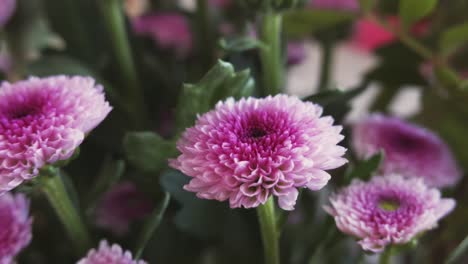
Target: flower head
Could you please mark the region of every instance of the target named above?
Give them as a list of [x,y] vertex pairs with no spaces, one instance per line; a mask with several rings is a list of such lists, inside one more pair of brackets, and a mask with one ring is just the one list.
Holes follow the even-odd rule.
[[385,153],[385,159],[382,166],[382,172],[387,173],[395,172],[411,177],[422,177],[428,186],[439,187],[451,186],[457,183],[461,176],[461,172],[457,165],[453,156],[446,144],[435,134],[425,129],[405,122],[397,118],[384,116],[376,114],[356,124],[353,129],[353,136],[352,141],[357,155],[365,159],[383,149]]
[[132,23],[134,31],[138,34],[150,37],[156,43],[162,48],[175,50],[178,55],[182,57],[188,55],[192,48],[192,36],[189,24],[185,16],[175,13],[170,13],[154,14],[154,13],[135,18]]
[[106,240],[101,241],[97,250],[93,249],[89,251],[86,257],[78,261],[77,264],[146,264],[146,262],[142,260],[134,260],[130,251],[124,251],[118,244],[109,245]]
[[102,86],[96,85],[92,78],[58,76],[46,78],[32,78],[12,84],[4,81],[0,86],[0,192],[9,191],[23,182],[32,178],[37,175],[41,167],[63,160],[69,159],[83,140],[86,134],[94,128],[107,116],[111,108],[105,100]]
[[16,9],[16,0],[0,0],[0,28],[7,23],[15,11]]
[[96,222],[101,227],[110,229],[113,232],[118,235],[122,235],[127,232],[132,221],[141,219],[150,214],[153,207],[151,201],[143,193],[139,192],[134,184],[130,182],[124,182],[116,185],[108,192],[103,197],[96,209]]
[[229,200],[231,208],[245,207],[252,208],[265,203],[270,196],[277,196],[280,207],[286,210],[292,210],[296,202],[298,192],[297,188],[306,187],[312,190],[318,190],[325,186],[330,178],[326,170],[334,169],[347,162],[343,157],[346,149],[336,144],[343,139],[340,126],[333,126],[333,117],[322,117],[322,107],[309,102],[303,102],[296,97],[279,95],[262,99],[251,98],[243,99],[237,102],[232,98],[217,104],[215,109],[199,117],[194,127],[188,128],[176,145],[182,154],[176,159],[171,161],[171,166],[193,178],[184,188],[189,191],[196,192],[199,198],[223,201]]
[[421,179],[414,178],[410,179],[395,174],[384,177],[376,176],[368,183],[358,180],[354,180],[351,185],[343,189],[330,198],[330,205],[325,207],[326,211],[334,217],[338,228],[343,232],[361,239],[358,242],[365,251],[381,252],[387,245],[396,244],[406,244],[422,232],[435,228],[439,220],[450,212],[455,207],[455,201],[451,199],[442,199],[439,190],[427,187]]
[[304,44],[305,43],[289,41],[287,45],[287,61],[288,65],[294,65],[299,64],[305,59],[306,55],[306,50]]
[[13,258],[23,249],[29,244],[32,238],[32,220],[29,216],[29,202],[25,196],[21,194],[14,195],[9,193],[0,196],[0,223],[2,230],[0,233],[0,263],[13,263]]
[[358,0],[312,0],[310,1],[309,2],[309,6],[316,8],[325,9],[334,9],[349,10],[354,11],[359,10],[359,4]]

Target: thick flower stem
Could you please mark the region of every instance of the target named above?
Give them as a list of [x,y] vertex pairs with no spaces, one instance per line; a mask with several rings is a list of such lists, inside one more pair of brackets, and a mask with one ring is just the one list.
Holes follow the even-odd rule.
[[73,204],[66,190],[65,186],[58,169],[53,169],[55,175],[42,175],[38,178],[40,181],[40,186],[60,219],[75,247],[78,255],[84,254],[91,246],[91,240],[88,231],[83,222],[82,218]]
[[322,46],[322,62],[320,76],[320,80],[318,90],[320,91],[324,91],[329,89],[330,87],[331,72],[333,55],[333,44],[329,41],[324,41],[321,46]]
[[263,205],[257,206],[257,211],[262,237],[264,252],[265,264],[280,264],[279,239],[279,234],[277,228],[275,210],[275,206],[273,198],[269,198],[269,200]]
[[267,46],[260,49],[260,57],[263,71],[262,75],[263,95],[274,95],[280,93],[284,84],[284,65],[282,53],[282,45],[281,41],[282,29],[282,15],[271,10],[263,14],[261,21],[259,30],[262,42]]
[[393,254],[393,250],[392,246],[388,246],[385,250],[380,256],[379,263],[382,264],[390,264],[391,262],[391,258]]
[[100,0],[101,9],[110,38],[112,43],[114,55],[116,58],[124,83],[125,88],[122,92],[122,96],[127,98],[131,105],[137,125],[141,127],[146,121],[146,114],[143,93],[138,77],[136,66],[129,41],[122,6],[122,1],[118,0]]

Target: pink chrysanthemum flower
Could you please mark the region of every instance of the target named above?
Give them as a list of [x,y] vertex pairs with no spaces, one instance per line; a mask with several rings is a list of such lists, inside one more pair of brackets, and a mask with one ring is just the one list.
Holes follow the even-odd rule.
[[154,14],[154,13],[135,18],[132,23],[133,27],[136,34],[150,37],[156,43],[162,48],[175,50],[178,56],[183,57],[189,54],[192,48],[192,35],[189,24],[185,16],[177,13],[168,13]]
[[0,225],[2,229],[0,233],[0,263],[8,264],[13,263],[13,260],[16,255],[29,244],[32,238],[32,220],[29,216],[29,202],[25,196],[21,194],[14,195],[9,193],[0,196]]
[[231,208],[245,207],[252,208],[265,203],[270,196],[277,196],[280,207],[286,210],[293,210],[298,194],[297,188],[306,187],[312,190],[318,190],[325,186],[331,177],[325,170],[335,169],[347,162],[343,157],[346,150],[337,144],[343,139],[340,126],[333,126],[333,117],[322,117],[322,107],[308,102],[303,102],[296,97],[279,95],[261,99],[252,98],[235,101],[231,98],[217,104],[215,109],[199,117],[194,127],[187,129],[177,144],[181,154],[177,159],[171,161],[171,166],[194,178],[184,188],[189,191],[196,192],[199,198],[223,201],[229,200]]
[[151,213],[153,206],[151,200],[138,190],[134,184],[130,182],[124,182],[116,185],[108,192],[103,197],[96,209],[96,222],[98,226],[109,229],[116,235],[122,235],[128,232],[130,224],[133,221],[142,219]]
[[146,262],[142,260],[134,260],[130,251],[124,251],[118,244],[109,245],[106,240],[101,241],[97,250],[93,249],[89,251],[86,257],[78,261],[77,264],[146,264]]
[[104,96],[102,86],[96,84],[92,78],[59,76],[46,78],[32,78],[12,84],[4,81],[0,86],[0,192],[9,191],[23,182],[36,176],[40,168],[46,165],[69,159],[83,140],[86,134],[98,125],[107,115],[111,109]]
[[346,10],[355,11],[359,10],[359,4],[358,0],[312,0],[309,2],[309,6],[316,8],[325,9],[331,9]]
[[334,217],[338,228],[345,233],[359,238],[359,243],[365,251],[381,252],[387,246],[393,244],[400,245],[405,244],[423,232],[435,228],[439,220],[450,212],[455,207],[455,199],[442,199],[439,190],[427,187],[422,180],[417,178],[407,179],[399,175],[394,174],[383,177],[377,176],[367,183],[356,179],[350,185],[331,197],[329,206],[325,206],[325,210]]
[[6,24],[16,10],[16,0],[0,0],[0,28]]
[[395,117],[386,117],[378,114],[374,114],[366,119],[354,125],[352,142],[357,155],[362,158],[367,158],[381,150],[385,151],[385,158],[381,169],[385,174],[394,172],[412,177],[422,177],[428,186],[439,187],[453,186],[461,178],[461,172],[455,161],[454,157],[445,143],[435,134],[425,129],[405,122]]

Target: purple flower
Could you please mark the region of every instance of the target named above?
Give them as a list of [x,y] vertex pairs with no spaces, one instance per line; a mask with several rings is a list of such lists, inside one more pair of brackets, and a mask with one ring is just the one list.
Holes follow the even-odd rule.
[[300,42],[297,42],[289,41],[287,45],[287,64],[290,65],[295,65],[299,64],[304,60],[306,56],[306,52],[305,48],[304,43]]
[[334,217],[337,227],[344,233],[357,237],[362,248],[367,251],[380,252],[388,245],[397,244],[397,245],[406,244],[418,235],[437,226],[437,222],[455,207],[455,199],[442,199],[439,190],[427,187],[422,180],[417,178],[407,179],[399,175],[394,174],[383,177],[379,176],[375,177],[368,183],[358,180],[354,180],[351,185],[343,189],[330,198],[330,205],[325,207],[326,211]]
[[4,26],[12,16],[16,9],[16,0],[0,0],[0,28]]
[[362,158],[366,158],[374,154],[383,149],[385,153],[385,159],[381,169],[384,174],[394,172],[410,177],[422,177],[429,186],[438,187],[454,186],[461,177],[461,172],[457,165],[453,156],[446,144],[435,134],[425,129],[405,122],[397,118],[375,114],[356,124],[353,129],[353,136],[352,141],[356,154]]
[[151,213],[153,206],[151,201],[143,193],[139,192],[134,184],[130,182],[124,182],[114,186],[110,191],[105,194],[99,203],[96,209],[96,221],[98,226],[109,229],[114,233],[118,235],[122,235],[128,232],[130,223],[133,221],[142,219]]
[[215,109],[199,117],[194,127],[188,128],[176,145],[182,154],[177,159],[171,161],[171,166],[194,178],[184,188],[189,191],[196,192],[199,198],[223,201],[229,200],[231,208],[245,207],[252,208],[265,203],[271,195],[278,197],[279,206],[286,210],[293,210],[298,194],[297,188],[306,187],[312,190],[318,190],[325,186],[331,177],[326,171],[339,167],[348,161],[342,157],[346,150],[337,144],[343,139],[341,126],[333,126],[333,117],[322,117],[322,107],[309,102],[303,102],[296,97],[278,95],[261,99],[252,98],[242,99],[237,102],[232,98],[217,104]]
[[37,175],[40,168],[46,165],[69,159],[83,140],[86,134],[98,125],[112,109],[105,100],[102,86],[96,84],[92,78],[56,76],[42,79],[34,78],[12,84],[5,82],[0,85],[0,192],[8,191],[21,184],[24,180],[29,180]]
[[29,202],[25,196],[21,194],[14,195],[9,193],[0,196],[0,225],[2,229],[0,233],[0,263],[13,263],[13,260],[16,255],[29,244],[32,238],[32,220],[29,216]]
[[344,10],[355,11],[359,10],[359,4],[358,0],[312,0],[309,2],[309,6],[316,8],[325,9],[335,9]]
[[150,37],[156,43],[162,48],[175,50],[178,56],[183,57],[188,55],[192,48],[192,36],[187,18],[182,15],[175,13],[168,13],[158,14],[152,13],[154,14],[145,15],[134,19],[132,23],[134,30],[136,34]]
[[93,249],[89,251],[86,257],[78,261],[77,264],[146,264],[146,262],[142,260],[133,260],[132,253],[128,251],[124,251],[118,244],[109,245],[106,240],[101,241],[97,250]]

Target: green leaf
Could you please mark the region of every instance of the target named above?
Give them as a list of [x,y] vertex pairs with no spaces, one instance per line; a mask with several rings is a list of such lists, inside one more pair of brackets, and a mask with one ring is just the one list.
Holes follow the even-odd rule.
[[227,52],[241,52],[254,49],[261,48],[267,48],[264,43],[254,38],[246,37],[239,37],[237,38],[232,38],[228,39],[224,38],[219,41],[219,44],[221,48]]
[[147,172],[157,172],[166,167],[168,158],[175,156],[176,152],[175,142],[165,140],[155,133],[151,132],[134,132],[126,135],[123,144],[126,155],[129,162],[141,170]]
[[312,33],[321,30],[328,29],[338,24],[351,21],[356,17],[356,14],[354,13],[344,11],[324,10],[305,9],[303,10],[296,10],[290,11],[285,13],[283,25],[284,25],[284,30],[286,34],[292,37],[301,37],[308,36]]
[[414,23],[428,15],[434,10],[437,5],[437,0],[400,0],[399,13],[403,23],[404,28],[407,29]]
[[468,22],[463,23],[449,28],[442,33],[439,44],[442,53],[447,55],[452,53],[465,44],[468,43]]
[[345,177],[347,183],[351,182],[351,180],[356,179],[360,179],[366,181],[370,179],[373,174],[377,170],[384,159],[384,152],[382,151],[365,160],[361,161],[356,164],[355,164],[353,168],[349,170]]
[[362,12],[364,13],[368,13],[369,12],[374,8],[376,4],[376,0],[359,0],[360,7]]
[[138,259],[140,258],[147,244],[156,230],[160,224],[163,218],[165,212],[169,204],[170,199],[170,195],[168,193],[164,193],[163,199],[159,202],[151,215],[148,219],[143,227],[139,237],[137,245],[134,251],[135,253],[135,258]]
[[247,97],[252,95],[254,91],[255,83],[251,75],[249,69],[236,73],[233,66],[229,63],[220,60],[197,84],[185,84],[178,102],[177,121],[177,125],[179,132],[193,124],[197,114],[202,114],[208,111],[220,100],[230,97],[237,99],[243,97]]

